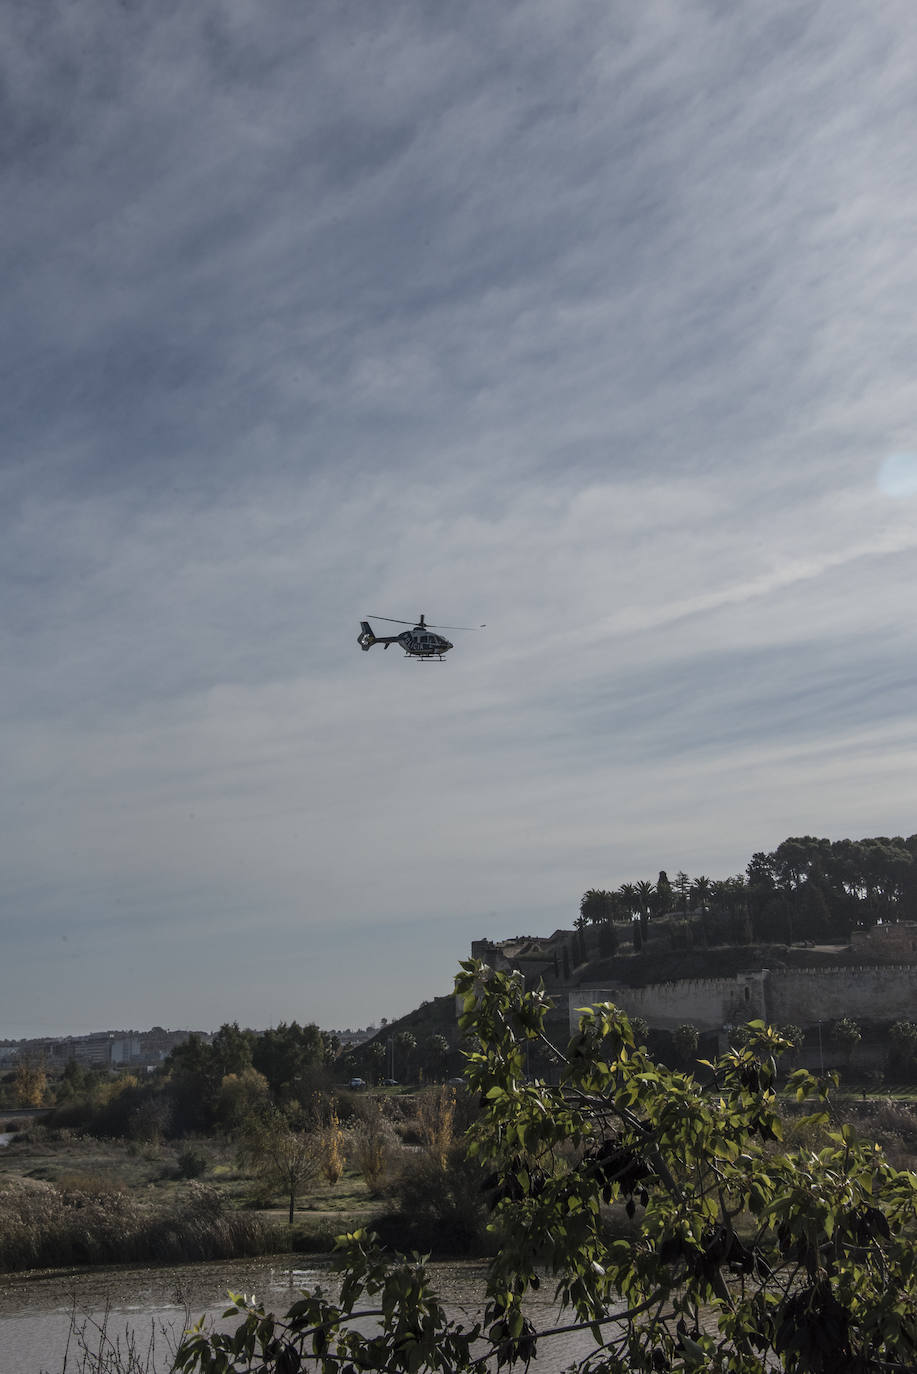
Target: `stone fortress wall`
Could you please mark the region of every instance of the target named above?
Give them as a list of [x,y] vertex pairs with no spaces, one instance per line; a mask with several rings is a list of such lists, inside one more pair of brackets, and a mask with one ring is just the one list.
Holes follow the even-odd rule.
[[917,965],[890,965],[886,964],[797,970],[757,970],[731,978],[679,980],[634,988],[612,982],[599,987],[581,987],[568,993],[571,1031],[577,1026],[581,1008],[601,1002],[612,1002],[631,1016],[642,1016],[653,1029],[672,1030],[689,1021],[701,1031],[721,1031],[723,1027],[759,1018],[776,1025],[794,1023],[804,1028],[846,1016],[862,1021],[890,1022],[917,1017]]
[[642,1016],[652,1029],[671,1031],[688,1022],[702,1032],[723,1032],[723,1028],[759,1018],[777,1026],[792,1023],[806,1029],[847,1016],[863,1023],[889,1024],[899,1019],[917,1020],[917,923],[903,922],[854,931],[846,949],[835,948],[839,962],[810,967],[757,968],[729,976],[679,978],[636,986],[614,980],[577,983],[578,968],[570,979],[559,956],[573,947],[574,931],[559,929],[549,936],[523,935],[500,941],[482,940],[472,942],[472,956],[499,970],[521,970],[530,985],[542,978],[559,1008],[567,1006],[570,1028],[575,1030],[581,1008],[600,1002],[611,1001],[631,1016]]
[[701,1030],[721,1028],[724,1023],[734,1024],[767,1016],[763,986],[764,974],[748,973],[736,978],[688,979],[636,987],[611,983],[598,987],[581,987],[569,993],[570,1029],[575,1030],[582,1009],[595,1003],[612,1002],[631,1017],[643,1017],[652,1029],[672,1030],[689,1021]]
[[891,1022],[901,1019],[913,1020],[917,1014],[917,965],[869,965],[818,970],[784,970],[770,975],[768,982],[768,1019],[777,1024],[794,1022],[804,1027],[820,1020],[836,1020],[846,1016],[858,1021]]

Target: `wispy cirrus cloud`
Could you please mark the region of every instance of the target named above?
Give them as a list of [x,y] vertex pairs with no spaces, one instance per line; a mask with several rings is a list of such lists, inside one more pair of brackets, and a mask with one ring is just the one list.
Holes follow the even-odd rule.
[[[2,906],[20,961],[1,1002],[22,1035],[38,988],[60,987],[58,1030],[74,1028],[87,1001],[110,1021],[351,1020],[395,1011],[444,987],[470,936],[567,921],[583,889],[669,868],[728,872],[793,830],[857,833],[909,830],[906,762],[912,758],[914,503],[882,462],[913,450],[914,17],[906,4],[716,8],[652,3],[629,15],[598,6],[364,7],[226,4],[121,8],[47,0],[0,14],[4,299],[0,407],[0,743],[4,752]],[[356,621],[369,612],[410,618],[423,609],[431,620],[476,624],[441,668],[355,648]],[[383,976],[375,989],[349,971],[350,1002],[334,985],[345,930]]]

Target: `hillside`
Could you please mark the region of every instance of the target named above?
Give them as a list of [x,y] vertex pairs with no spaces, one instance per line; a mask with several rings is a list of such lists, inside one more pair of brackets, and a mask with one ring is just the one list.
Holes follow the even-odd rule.
[[742,972],[766,968],[818,968],[857,964],[863,959],[846,945],[808,947],[759,944],[688,950],[665,949],[660,942],[653,942],[645,952],[593,958],[575,968],[570,988],[600,985],[606,982],[616,982],[632,987],[679,980],[738,976]]
[[[602,933],[594,927],[578,930],[557,930],[547,937],[519,936],[502,941],[474,941],[472,953],[497,969],[521,971],[529,987],[542,984],[556,1006],[548,1018],[549,1032],[561,1034],[568,1024],[570,997],[578,988],[591,989],[615,984],[634,989],[699,980],[732,980],[744,973],[767,970],[774,976],[790,971],[912,965],[917,957],[917,926],[907,922],[888,924],[854,932],[849,943],[750,943],[672,948],[683,924],[679,918],[664,917],[650,923],[645,943],[638,953],[623,938],[631,929],[624,926],[618,936],[618,952],[612,955],[601,953]],[[373,1043],[388,1047],[387,1063],[397,1066],[393,1077],[420,1073],[427,1079],[462,1071],[454,997],[446,993],[387,1025],[376,1037],[348,1058],[355,1072],[377,1077],[384,1071],[373,1057]],[[444,1036],[451,1048],[447,1057],[430,1050],[432,1036]],[[398,1049],[398,1037],[407,1031],[414,1038],[415,1049]]]

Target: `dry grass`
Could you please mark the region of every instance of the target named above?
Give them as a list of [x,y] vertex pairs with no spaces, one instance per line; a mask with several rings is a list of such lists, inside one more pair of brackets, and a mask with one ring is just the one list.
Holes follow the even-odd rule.
[[845,1124],[851,1126],[859,1139],[877,1144],[894,1168],[914,1172],[917,1168],[917,1110],[910,1104],[890,1098],[865,1100],[836,1098],[831,1105],[828,1121],[823,1124],[807,1121],[805,1116],[818,1110],[810,1103],[801,1109],[784,1102],[782,1110],[784,1137],[781,1148],[821,1149],[827,1144],[831,1134]]
[[[364,1224],[379,1210],[362,1178],[350,1167],[335,1186],[317,1179],[298,1203],[296,1222],[291,1234],[281,1197],[256,1197],[255,1181],[238,1164],[233,1143],[204,1139],[154,1146],[37,1130],[0,1149],[0,1271],[112,1263],[168,1263],[186,1260],[233,1258],[292,1249],[327,1251],[335,1235]],[[200,1183],[181,1177],[180,1155],[191,1146],[206,1158],[207,1166]]]
[[260,1215],[228,1209],[222,1193],[207,1185],[189,1183],[179,1196],[158,1207],[124,1192],[64,1190],[40,1180],[7,1179],[0,1188],[0,1271],[133,1262],[168,1263],[259,1254],[279,1249],[279,1237]]

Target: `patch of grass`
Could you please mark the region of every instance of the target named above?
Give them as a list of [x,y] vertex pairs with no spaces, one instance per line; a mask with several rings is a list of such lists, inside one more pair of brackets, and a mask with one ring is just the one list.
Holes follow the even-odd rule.
[[59,1192],[65,1195],[79,1193],[92,1197],[100,1197],[129,1192],[128,1186],[123,1179],[111,1173],[94,1173],[71,1171],[62,1173],[56,1179],[56,1186]]

